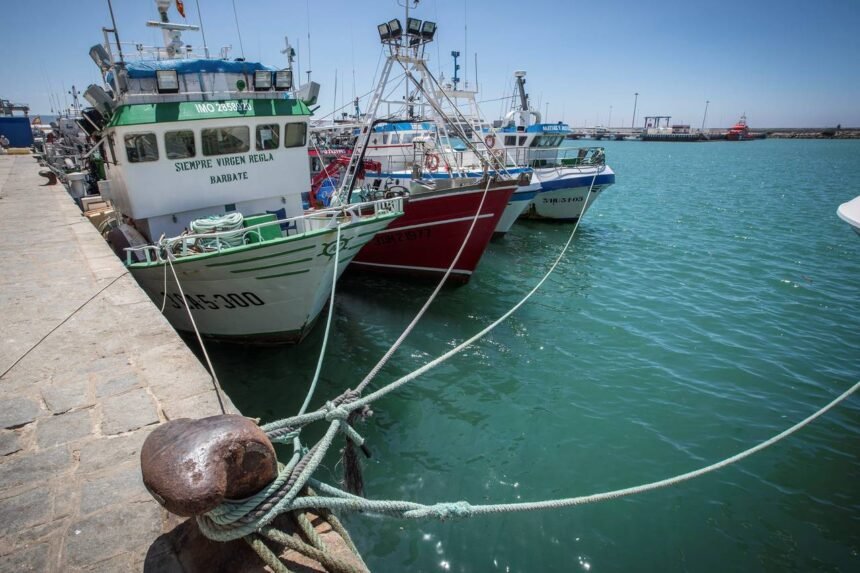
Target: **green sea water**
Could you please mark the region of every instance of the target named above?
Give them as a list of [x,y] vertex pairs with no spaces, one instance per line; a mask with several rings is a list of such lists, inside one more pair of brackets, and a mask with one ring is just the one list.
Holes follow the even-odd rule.
[[[860,237],[835,215],[838,205],[860,194],[860,141],[762,141],[735,143],[605,142],[608,162],[617,173],[617,184],[602,194],[582,222],[569,254],[540,292],[513,317],[469,350],[375,405],[373,418],[360,428],[374,456],[364,466],[367,497],[401,499],[425,503],[464,500],[477,504],[525,501],[590,494],[657,480],[713,463],[763,441],[809,415],[860,379]],[[578,508],[438,522],[352,516],[346,522],[372,571],[542,572],[546,571],[860,571],[860,396],[856,396],[797,435],[732,467],[665,490]],[[418,328],[376,380],[377,386],[411,371],[471,335],[516,303],[538,280],[566,241],[572,225],[518,222],[504,240],[492,242],[470,284],[443,292]],[[340,282],[328,354],[314,406],[358,382],[394,340],[432,290],[432,285],[349,275]],[[227,392],[244,414],[268,421],[294,413],[304,399],[324,330],[320,326],[297,348],[263,349],[212,346],[217,371]],[[318,477],[336,483],[342,468],[333,454]],[[306,440],[319,436],[321,428],[308,431]]]

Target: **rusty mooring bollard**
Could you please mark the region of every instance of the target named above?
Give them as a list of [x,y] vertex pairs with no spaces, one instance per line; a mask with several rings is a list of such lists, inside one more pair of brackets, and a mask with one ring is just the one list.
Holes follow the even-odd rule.
[[38,174],[43,177],[47,178],[47,182],[43,185],[53,185],[57,184],[57,175],[51,170],[47,169],[45,170],[41,170]]
[[156,500],[170,512],[183,516],[199,515],[216,507],[225,499],[243,499],[259,491],[277,477],[277,460],[273,446],[263,431],[250,419],[236,415],[219,415],[201,419],[179,419],[167,422],[153,431],[144,442],[141,452],[141,466],[144,484]]

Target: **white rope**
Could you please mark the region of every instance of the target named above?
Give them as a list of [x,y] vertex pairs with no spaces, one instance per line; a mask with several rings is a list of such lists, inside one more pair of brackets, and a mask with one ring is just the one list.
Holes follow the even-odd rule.
[[174,267],[172,263],[172,254],[168,249],[166,258],[176,282],[181,297],[183,301],[189,318],[207,363],[210,373],[212,377],[218,401],[222,414],[226,414],[225,407],[221,396],[222,390],[213,365],[210,359],[205,345],[198,329],[189,305]]
[[[564,246],[549,269],[538,282],[520,301],[483,329],[460,344],[410,373],[386,385],[372,393],[342,406],[350,412],[367,405],[415,379],[426,372],[466,349],[494,329],[528,301],[542,286],[560,263],[570,246],[581,221],[582,215],[587,207],[599,171],[595,171],[580,214]],[[444,279],[436,288],[428,300],[416,316],[392,346],[356,388],[357,393],[365,388],[412,330],[444,283]],[[325,417],[325,410],[318,410],[310,413],[271,422],[261,427],[267,432],[286,427],[296,427],[321,420]]]
[[493,179],[487,176],[487,183],[485,187],[478,207],[467,232],[455,256],[448,267],[445,273],[419,311],[387,351],[356,388],[355,392],[361,392],[373,379],[410,334],[434,301],[452,272],[460,258],[470,238],[478,220]]
[[331,497],[296,498],[282,509],[289,510],[312,508],[325,508],[331,510],[371,512],[403,518],[419,519],[424,518],[448,519],[453,517],[461,518],[490,514],[558,509],[607,501],[673,486],[716,471],[736,463],[789,437],[829,411],[860,389],[860,381],[816,412],[782,432],[754,446],[723,460],[695,470],[660,480],[622,489],[576,497],[541,501],[500,504],[472,505],[464,501],[439,503],[430,505],[394,500],[368,500],[314,481],[314,486]]
[[329,337],[333,313],[335,296],[336,285],[338,277],[338,272],[340,248],[341,236],[341,225],[337,224],[336,245],[334,257],[334,263],[328,312],[324,334],[316,369],[306,397],[298,413],[300,415],[305,413],[308,407],[316,388],[319,379]]
[[[352,409],[364,406],[416,378],[425,372],[437,366],[466,348],[490,332],[528,301],[531,297],[544,283],[554,271],[565,255],[573,239],[582,219],[581,215],[577,220],[563,248],[549,269],[533,288],[519,301],[510,309],[483,329],[462,343],[423,366],[371,394],[352,403],[348,407]],[[586,208],[597,176],[596,171],[583,204],[582,214]],[[410,324],[410,331],[413,326],[417,319]],[[428,304],[419,312],[425,311]],[[387,352],[384,360],[390,356]],[[401,339],[406,337],[402,334]],[[374,371],[370,372],[375,375]]]
[[190,227],[193,234],[203,234],[218,233],[217,237],[210,239],[200,238],[200,244],[207,248],[216,248],[220,249],[222,243],[232,247],[244,245],[244,235],[245,233],[243,225],[244,218],[242,214],[238,212],[233,212],[220,216],[211,216],[206,218],[194,220],[190,223]]

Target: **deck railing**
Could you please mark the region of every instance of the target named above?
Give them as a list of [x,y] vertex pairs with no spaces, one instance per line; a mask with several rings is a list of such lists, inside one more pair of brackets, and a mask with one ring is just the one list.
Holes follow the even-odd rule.
[[553,148],[516,147],[514,148],[505,148],[506,157],[508,162],[521,166],[528,166],[534,168],[544,168],[548,167],[563,168],[573,167],[577,168],[590,169],[597,167],[602,169],[605,165],[605,158],[604,147],[587,147],[575,148],[571,147]]
[[[349,218],[349,223],[353,223],[363,218],[380,216],[403,211],[403,197],[393,197],[384,199],[346,205],[339,207],[310,211],[299,216],[265,222],[241,228],[209,233],[184,234],[177,237],[161,239],[157,244],[125,248],[127,265],[143,262],[150,263],[163,263],[168,255],[174,260],[181,257],[212,252],[221,252],[228,249],[269,240],[263,233],[263,229],[276,227],[281,238],[289,235],[289,230],[296,229],[297,234],[327,227],[333,229],[338,220]],[[301,222],[304,230],[297,231]]]

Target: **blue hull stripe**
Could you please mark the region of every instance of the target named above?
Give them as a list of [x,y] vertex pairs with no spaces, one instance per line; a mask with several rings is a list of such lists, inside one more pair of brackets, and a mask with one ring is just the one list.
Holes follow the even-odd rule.
[[534,190],[535,191],[527,191],[521,192],[515,191],[510,200],[515,202],[520,201],[531,201],[537,195],[538,191]]
[[[582,176],[584,177],[564,178],[552,181],[541,183],[541,192],[551,191],[563,189],[569,189],[581,187],[589,187],[592,183],[593,176]],[[615,174],[605,174],[597,176],[594,180],[594,185],[597,186],[611,185],[615,183]]]

